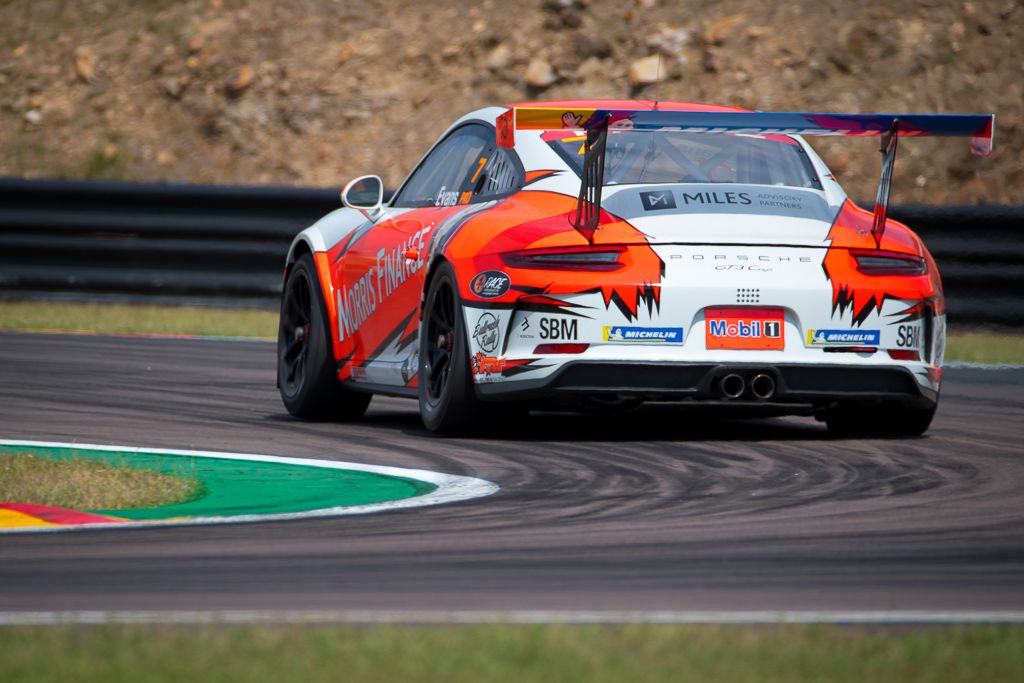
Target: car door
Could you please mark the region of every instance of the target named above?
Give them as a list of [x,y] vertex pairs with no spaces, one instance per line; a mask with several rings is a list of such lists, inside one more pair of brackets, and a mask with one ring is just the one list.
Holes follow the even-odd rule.
[[339,287],[339,328],[353,336],[355,343],[349,364],[353,381],[390,386],[413,386],[417,366],[419,307],[425,274],[426,256],[424,250],[433,229],[473,200],[473,183],[478,182],[489,159],[488,153],[494,146],[494,131],[483,124],[467,124],[456,129],[437,145],[411,174],[373,225],[348,248],[335,274]]

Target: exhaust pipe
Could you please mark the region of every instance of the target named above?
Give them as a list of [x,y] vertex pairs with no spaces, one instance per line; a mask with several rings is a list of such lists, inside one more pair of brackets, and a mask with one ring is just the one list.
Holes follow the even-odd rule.
[[724,376],[720,382],[720,390],[724,399],[735,399],[739,397],[744,393],[745,387],[745,381],[741,375],[731,373]]
[[774,379],[770,375],[761,373],[754,376],[750,383],[751,394],[759,400],[768,400],[774,395],[776,387]]

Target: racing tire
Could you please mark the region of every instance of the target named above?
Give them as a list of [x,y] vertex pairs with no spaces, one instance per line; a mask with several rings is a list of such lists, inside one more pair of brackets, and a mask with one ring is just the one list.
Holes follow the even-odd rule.
[[429,283],[420,327],[418,371],[418,394],[421,419],[426,428],[435,433],[453,435],[480,431],[490,426],[493,420],[493,409],[479,399],[476,394],[471,371],[464,317],[459,303],[458,288],[454,270],[448,262],[441,263]]
[[922,435],[928,430],[937,409],[937,401],[929,406],[919,406],[884,401],[871,406],[852,404],[840,404],[825,413],[824,420],[831,435],[842,437],[917,437]]
[[373,395],[346,389],[338,380],[336,363],[331,348],[328,318],[312,255],[304,254],[297,261],[288,274],[282,295],[277,348],[277,383],[283,403],[290,414],[309,420],[352,420],[363,416]]

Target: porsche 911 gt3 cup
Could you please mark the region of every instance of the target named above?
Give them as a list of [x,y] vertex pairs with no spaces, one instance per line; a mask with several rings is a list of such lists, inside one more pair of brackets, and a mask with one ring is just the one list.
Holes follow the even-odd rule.
[[[313,418],[361,416],[374,393],[417,398],[427,428],[452,433],[543,400],[578,406],[628,407],[646,400],[746,404],[817,417],[839,433],[917,435],[929,428],[939,395],[946,322],[941,282],[934,261],[916,233],[885,216],[897,142],[912,136],[968,136],[977,155],[991,152],[992,115],[837,114],[758,112],[699,104],[637,101],[561,101],[486,108],[464,116],[445,132],[387,203],[379,176],[364,176],[345,186],[343,205],[296,236],[287,258],[278,347],[278,384],[286,408],[295,415]],[[882,177],[873,211],[854,206],[804,136],[878,136],[883,154]]]

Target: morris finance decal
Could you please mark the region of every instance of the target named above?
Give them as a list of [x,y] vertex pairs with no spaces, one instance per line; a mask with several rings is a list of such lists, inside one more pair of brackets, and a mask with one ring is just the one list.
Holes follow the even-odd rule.
[[429,228],[418,231],[405,240],[389,250],[382,248],[377,252],[375,264],[353,284],[340,287],[337,292],[339,341],[343,341],[356,332],[376,310],[379,305],[425,265],[422,255],[415,260],[406,258],[405,252],[415,247],[423,255],[424,240]]

